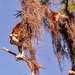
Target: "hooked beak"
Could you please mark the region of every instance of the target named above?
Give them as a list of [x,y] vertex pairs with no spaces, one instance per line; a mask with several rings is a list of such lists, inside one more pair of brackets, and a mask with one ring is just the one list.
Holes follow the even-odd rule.
[[11,41],[10,39],[10,43],[13,44]]
[[10,43],[13,44],[11,40],[12,39],[12,35],[13,34],[9,35],[10,39]]
[[10,37],[11,38],[12,38],[12,34],[8,36]]

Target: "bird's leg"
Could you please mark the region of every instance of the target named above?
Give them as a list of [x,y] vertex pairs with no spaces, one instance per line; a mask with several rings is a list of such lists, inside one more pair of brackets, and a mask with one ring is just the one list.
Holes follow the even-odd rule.
[[21,55],[21,57],[23,57],[25,52],[27,48],[25,47],[23,47],[23,51]]
[[18,46],[19,54],[19,55],[15,57],[19,58],[21,56],[22,52],[22,46]]

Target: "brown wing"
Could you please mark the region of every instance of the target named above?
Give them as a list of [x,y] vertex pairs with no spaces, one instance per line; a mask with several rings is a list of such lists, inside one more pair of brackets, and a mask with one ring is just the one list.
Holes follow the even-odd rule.
[[25,40],[26,36],[27,38],[27,33],[26,33],[24,28],[21,28],[20,33],[19,40],[21,41]]

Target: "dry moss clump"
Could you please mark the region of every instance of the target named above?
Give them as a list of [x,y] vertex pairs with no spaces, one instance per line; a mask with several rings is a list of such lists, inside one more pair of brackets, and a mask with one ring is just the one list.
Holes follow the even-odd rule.
[[[41,5],[39,1],[37,0],[21,0],[22,12],[21,23],[22,21],[22,26],[25,30],[25,34],[27,34],[27,36],[26,40],[28,44],[30,57],[32,63],[33,61],[36,62],[38,64],[39,64],[36,59],[35,51],[36,53],[35,49],[32,49],[33,47],[34,40],[40,41],[42,38],[43,31],[47,31],[52,34],[52,42],[54,46],[55,48],[56,46],[56,50],[54,51],[57,56],[59,63],[60,66],[61,64],[61,56],[64,55],[70,54],[70,57],[72,61],[73,65],[72,69],[74,69],[75,70],[74,68],[75,64],[74,66],[75,62],[75,16],[71,13],[68,11],[66,11],[66,13],[61,14],[53,12],[49,10],[48,11],[48,6],[45,6]],[[35,72],[39,71],[39,67],[35,66],[34,62],[33,64],[33,70],[32,68],[30,69],[35,71]],[[66,44],[68,48],[66,53],[66,50],[65,52],[66,47]],[[62,42],[63,40],[64,44]]]

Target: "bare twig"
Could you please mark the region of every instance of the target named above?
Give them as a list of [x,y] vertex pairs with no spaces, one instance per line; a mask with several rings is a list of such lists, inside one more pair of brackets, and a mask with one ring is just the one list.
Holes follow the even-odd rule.
[[38,40],[39,43],[50,46],[55,47],[55,46],[50,44],[39,41]]
[[16,56],[17,54],[11,51],[10,52],[8,48],[7,50],[4,46],[3,48],[0,48],[0,50],[4,50],[13,55]]
[[[46,43],[39,41],[34,40],[37,42],[48,46],[55,47],[56,47],[56,46]],[[62,48],[65,49],[66,54],[67,52],[67,48]]]

